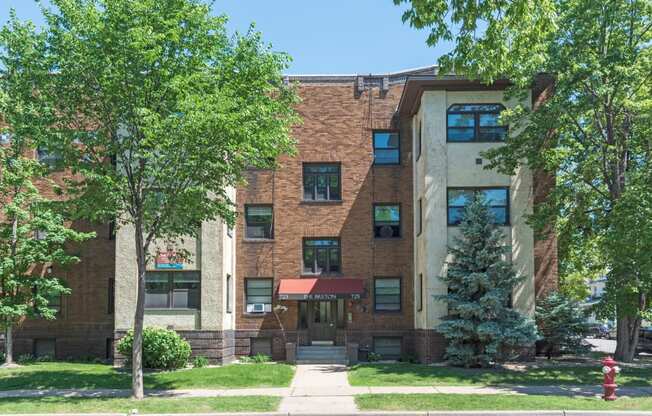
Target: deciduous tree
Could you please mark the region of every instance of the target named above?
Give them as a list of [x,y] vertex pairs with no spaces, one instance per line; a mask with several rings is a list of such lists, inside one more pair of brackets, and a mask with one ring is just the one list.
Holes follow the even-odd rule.
[[526,99],[528,89],[534,85],[538,74],[545,73],[554,79],[547,98],[533,111],[522,104],[504,113],[504,120],[510,124],[511,132],[505,146],[486,152],[492,162],[488,167],[510,174],[521,164],[555,174],[558,183],[548,200],[548,207],[541,207],[532,222],[539,228],[556,220],[562,248],[560,255],[562,263],[586,249],[596,249],[588,263],[598,259],[600,268],[608,273],[607,294],[604,299],[605,309],[616,310],[618,328],[616,358],[630,362],[634,355],[642,319],[649,313],[652,284],[649,261],[652,244],[648,231],[652,217],[644,215],[649,205],[646,199],[651,185],[652,91],[652,3],[648,0],[464,0],[451,2],[444,0],[393,0],[397,3],[410,3],[403,19],[416,27],[431,29],[428,43],[433,45],[442,40],[454,41],[454,50],[440,59],[444,72],[453,70],[487,82],[506,77],[515,84],[510,93]]
[[80,233],[73,230],[62,214],[60,203],[45,196],[42,190],[46,189],[52,192],[55,186],[47,180],[49,167],[35,159],[37,139],[43,138],[45,123],[51,121],[47,104],[34,90],[34,80],[47,75],[39,65],[42,54],[42,37],[36,35],[32,25],[18,23],[15,19],[0,31],[0,119],[4,125],[0,129],[0,222],[0,326],[5,330],[5,365],[13,364],[13,329],[18,323],[26,318],[38,316],[45,319],[56,319],[56,309],[49,302],[54,298],[70,292],[65,286],[62,279],[51,273],[53,267],[74,264],[80,259],[66,252],[66,244],[82,241],[91,237],[90,233]]
[[56,110],[45,145],[52,151],[59,152],[75,175],[66,188],[76,197],[78,213],[95,220],[117,219],[118,226],[132,226],[138,275],[129,278],[137,279],[137,302],[135,310],[132,365],[133,397],[143,398],[142,350],[146,267],[154,240],[171,240],[184,236],[196,236],[203,222],[222,218],[232,225],[234,220],[234,201],[230,199],[229,189],[241,184],[247,167],[274,168],[276,156],[294,151],[291,128],[298,120],[293,108],[297,100],[293,87],[284,82],[282,72],[290,59],[285,54],[273,52],[252,27],[246,34],[228,35],[225,28],[226,16],[213,16],[211,8],[197,0],[52,0],[52,10],[45,10],[44,53],[39,59],[48,65],[53,76],[39,80],[36,88]]

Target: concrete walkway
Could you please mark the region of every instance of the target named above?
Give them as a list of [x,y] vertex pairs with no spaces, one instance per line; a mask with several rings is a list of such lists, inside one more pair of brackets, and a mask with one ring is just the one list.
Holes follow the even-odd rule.
[[352,414],[358,410],[351,392],[352,387],[348,384],[347,369],[345,365],[299,365],[291,385],[291,393],[283,398],[279,407],[279,412],[286,413],[301,413],[330,414],[337,413]]

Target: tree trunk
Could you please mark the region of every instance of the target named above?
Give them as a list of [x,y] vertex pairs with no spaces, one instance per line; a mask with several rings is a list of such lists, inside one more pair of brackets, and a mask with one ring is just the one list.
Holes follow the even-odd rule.
[[13,363],[13,329],[12,325],[8,321],[5,331],[5,365],[9,365]]
[[145,283],[146,259],[143,239],[142,224],[140,221],[136,221],[135,228],[135,238],[137,255],[138,271],[136,310],[134,320],[134,330],[132,354],[132,394],[134,399],[142,400],[144,396],[143,375],[143,362],[142,357],[143,337],[144,317]]
[[641,324],[641,320],[638,318],[622,314],[624,315],[617,317],[617,344],[615,354],[615,359],[622,362],[632,362],[635,355],[638,342],[639,332]]

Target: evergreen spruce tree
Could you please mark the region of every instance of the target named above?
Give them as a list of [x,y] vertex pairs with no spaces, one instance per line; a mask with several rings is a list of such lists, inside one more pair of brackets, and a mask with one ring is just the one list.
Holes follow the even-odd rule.
[[590,328],[587,322],[587,310],[584,310],[578,302],[571,299],[558,292],[553,292],[537,302],[535,317],[538,329],[542,337],[536,348],[541,349],[549,360],[555,354],[582,354],[590,351],[590,346],[583,341],[589,334]]
[[448,249],[454,260],[449,264],[447,274],[441,278],[448,284],[448,294],[435,297],[448,303],[449,313],[438,327],[438,331],[448,340],[446,357],[451,364],[468,367],[488,367],[498,361],[513,358],[535,342],[538,336],[534,321],[511,307],[511,292],[525,278],[516,274],[510,262],[503,259],[506,249],[503,245],[504,235],[495,224],[493,216],[486,204],[482,195],[478,193],[466,207],[460,226],[461,236],[455,239],[455,246]]

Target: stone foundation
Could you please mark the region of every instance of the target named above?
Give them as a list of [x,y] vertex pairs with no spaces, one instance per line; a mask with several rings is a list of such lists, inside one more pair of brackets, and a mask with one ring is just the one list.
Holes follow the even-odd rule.
[[442,335],[434,330],[417,329],[414,330],[415,338],[415,347],[417,359],[422,363],[427,364],[443,361],[446,347],[446,342]]
[[[112,360],[113,349],[112,344],[113,332],[111,327],[102,325],[73,325],[65,328],[15,328],[13,344],[14,350],[14,360],[23,355],[36,355],[36,345],[39,340],[47,340],[54,343],[54,358],[59,360],[96,358],[103,360]],[[0,341],[0,346],[4,351],[4,335]]]

